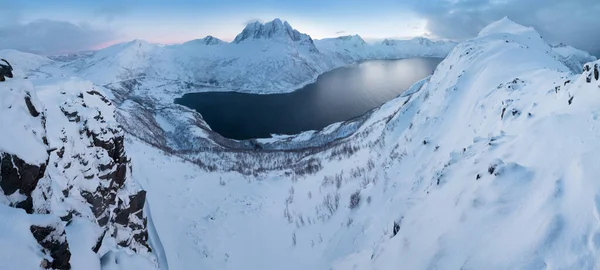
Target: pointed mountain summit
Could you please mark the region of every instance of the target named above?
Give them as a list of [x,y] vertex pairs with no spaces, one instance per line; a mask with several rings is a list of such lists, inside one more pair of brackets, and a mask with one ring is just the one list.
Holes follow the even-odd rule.
[[342,36],[335,38],[337,39],[345,42],[349,42],[355,45],[362,45],[367,43],[358,35],[348,35],[346,36]]
[[274,19],[273,21],[265,23],[255,22],[248,24],[241,33],[237,35],[233,42],[234,43],[240,43],[247,40],[269,39],[274,40],[279,40],[297,42],[306,42],[313,43],[311,37],[292,28],[290,24],[286,21],[283,22],[279,19]]
[[493,22],[481,30],[477,37],[480,37],[497,33],[508,33],[512,34],[529,33],[535,33],[538,37],[537,31],[533,28],[524,26],[515,22],[511,20],[507,17],[501,19]]
[[200,40],[203,44],[208,45],[217,45],[226,43],[226,42],[222,40],[212,36],[209,35],[204,38]]

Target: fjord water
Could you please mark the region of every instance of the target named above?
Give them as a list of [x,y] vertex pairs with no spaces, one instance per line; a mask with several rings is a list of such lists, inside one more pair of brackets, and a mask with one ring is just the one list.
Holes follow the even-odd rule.
[[316,81],[292,93],[263,95],[232,92],[210,92],[185,94],[182,98],[175,99],[175,103],[197,110],[213,130],[226,137],[235,139],[268,138],[272,134],[294,134],[309,130],[318,130],[336,122],[348,120],[361,115],[399,95],[417,81],[431,74],[442,59],[436,58],[412,58],[397,60],[373,60],[365,61],[353,66],[335,69],[319,76]]

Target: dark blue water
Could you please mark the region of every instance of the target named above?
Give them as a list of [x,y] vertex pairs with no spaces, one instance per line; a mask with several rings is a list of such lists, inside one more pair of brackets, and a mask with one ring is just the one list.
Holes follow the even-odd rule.
[[272,134],[294,134],[309,130],[319,130],[330,124],[359,116],[399,95],[417,81],[431,74],[442,59],[436,58],[414,58],[398,60],[372,60],[363,62],[355,66],[336,69],[323,74],[313,83],[291,93],[263,95],[228,92],[187,93],[183,97],[175,99],[175,103],[189,107],[199,112],[212,129],[225,137],[236,139],[267,138]]

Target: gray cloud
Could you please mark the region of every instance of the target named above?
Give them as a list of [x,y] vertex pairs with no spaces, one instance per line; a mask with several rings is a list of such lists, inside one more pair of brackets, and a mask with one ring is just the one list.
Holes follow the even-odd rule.
[[13,22],[0,24],[0,49],[14,49],[26,52],[48,55],[52,54],[78,51],[90,49],[101,44],[115,40],[118,36],[112,31],[96,29],[86,24],[75,24],[68,22],[43,19],[34,21],[29,23],[23,23]]
[[341,30],[343,31],[338,31],[334,33],[338,35],[347,33],[348,32]]
[[427,28],[433,35],[443,38],[460,40],[473,37],[484,27],[488,24],[505,16],[521,24],[535,27],[548,42],[555,43],[562,42],[590,52],[596,55],[600,55],[600,20],[596,18],[600,11],[600,1],[596,0],[450,0],[431,0],[427,1],[415,0],[409,0],[409,7],[427,19]]
[[264,23],[264,21],[260,19],[254,18],[252,19],[246,20],[243,24],[244,27],[248,25],[256,22],[260,23]]
[[105,20],[107,22],[112,22],[116,19],[127,15],[131,13],[133,10],[132,6],[123,3],[121,4],[117,4],[105,5],[98,8],[94,11],[95,16]]

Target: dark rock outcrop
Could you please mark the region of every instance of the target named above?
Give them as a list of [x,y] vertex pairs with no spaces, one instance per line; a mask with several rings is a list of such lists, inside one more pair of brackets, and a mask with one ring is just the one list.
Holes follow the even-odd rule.
[[[114,117],[114,109],[110,101],[96,90],[87,91],[59,92],[66,97],[64,102],[53,109],[62,113],[67,119],[46,119],[46,111],[36,107],[40,103],[36,96],[25,90],[21,90],[20,96],[25,98],[20,109],[25,109],[43,128],[34,135],[47,146],[39,156],[47,156],[46,161],[39,164],[30,164],[15,154],[0,152],[0,187],[3,194],[9,196],[18,192],[25,196],[11,196],[9,200],[10,206],[24,209],[28,213],[48,214],[56,217],[56,224],[33,224],[30,229],[34,237],[43,249],[44,253],[50,255],[52,262],[45,260],[41,263],[42,267],[57,269],[70,269],[70,259],[71,255],[64,227],[75,217],[88,219],[98,226],[104,232],[98,238],[98,242],[89,248],[95,252],[99,251],[105,237],[112,237],[120,246],[129,248],[135,252],[151,252],[148,244],[147,221],[143,212],[146,195],[131,179],[130,161],[125,151],[124,133]],[[65,203],[67,198],[83,198],[81,203]],[[65,130],[78,130],[78,133],[67,135]],[[53,205],[57,202],[65,202],[60,208]],[[52,146],[48,142],[47,135],[51,137]],[[47,125],[55,132],[47,132]],[[84,186],[80,181],[88,181]],[[12,132],[8,129],[0,132]]]
[[34,237],[40,245],[44,248],[44,252],[49,254],[54,260],[49,264],[46,264],[46,268],[57,269],[70,269],[70,259],[71,255],[67,241],[64,229],[62,226],[41,226],[33,225],[29,228]]
[[[25,195],[25,200],[16,202],[15,201],[13,206],[24,209],[28,213],[33,213],[33,208],[31,194],[36,187],[38,182],[44,175],[48,160],[44,163],[38,164],[27,164],[24,160],[13,154],[4,153],[0,152],[0,186],[5,195],[11,195],[18,191],[20,194]],[[31,94],[28,92],[24,92],[24,103],[33,118],[38,118],[44,128],[46,120],[45,116],[40,114],[38,109],[36,108],[31,99]],[[46,136],[42,134],[42,140],[44,144],[48,144]]]

